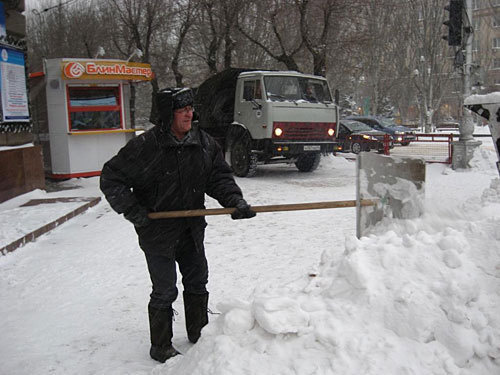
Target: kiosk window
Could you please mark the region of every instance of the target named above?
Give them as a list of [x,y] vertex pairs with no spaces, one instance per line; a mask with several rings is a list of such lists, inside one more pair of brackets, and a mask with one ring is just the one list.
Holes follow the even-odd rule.
[[121,128],[121,114],[120,95],[119,86],[114,87],[68,87],[68,105],[70,117],[70,130],[91,130],[114,129]]

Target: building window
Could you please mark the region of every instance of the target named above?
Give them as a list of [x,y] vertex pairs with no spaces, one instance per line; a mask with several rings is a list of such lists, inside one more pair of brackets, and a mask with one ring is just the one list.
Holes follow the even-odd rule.
[[480,9],[480,0],[472,0],[472,9],[475,10]]
[[479,43],[480,41],[476,39],[473,39],[472,44],[472,49],[474,52],[478,52],[479,50],[480,43]]
[[493,7],[497,7],[500,6],[500,0],[489,0],[489,4]]
[[495,58],[493,61],[493,63],[492,68],[495,69],[500,69],[500,58]]
[[75,130],[93,130],[116,129],[122,128],[120,88],[118,86],[96,87],[68,86],[67,89],[69,120],[70,118],[70,131]]
[[473,30],[476,32],[478,32],[480,28],[481,23],[481,19],[477,17],[474,17],[472,21]]
[[494,15],[492,18],[492,25],[495,29],[496,28],[500,27],[500,15]]
[[493,38],[493,48],[496,49],[500,49],[500,38]]

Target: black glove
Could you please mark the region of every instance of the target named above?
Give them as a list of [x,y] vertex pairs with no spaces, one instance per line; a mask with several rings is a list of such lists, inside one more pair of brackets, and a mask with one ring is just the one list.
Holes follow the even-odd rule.
[[234,220],[243,219],[247,219],[256,216],[256,212],[252,210],[250,205],[243,199],[240,199],[236,205],[236,210],[231,214],[231,218]]
[[150,224],[151,220],[148,216],[148,211],[143,207],[139,205],[136,205],[130,210],[126,213],[125,212],[124,217],[137,227],[144,227]]

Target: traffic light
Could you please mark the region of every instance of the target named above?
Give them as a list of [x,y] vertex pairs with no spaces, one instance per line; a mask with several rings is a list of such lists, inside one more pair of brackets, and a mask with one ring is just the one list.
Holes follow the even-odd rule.
[[449,11],[449,20],[442,23],[448,27],[448,36],[443,36],[443,39],[447,40],[449,46],[460,46],[462,42],[462,36],[463,14],[463,0],[450,0],[449,6],[445,6],[445,10]]

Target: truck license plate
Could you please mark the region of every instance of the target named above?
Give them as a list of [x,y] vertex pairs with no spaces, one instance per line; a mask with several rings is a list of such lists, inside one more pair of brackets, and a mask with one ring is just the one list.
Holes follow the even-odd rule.
[[304,151],[320,151],[320,145],[304,145]]

